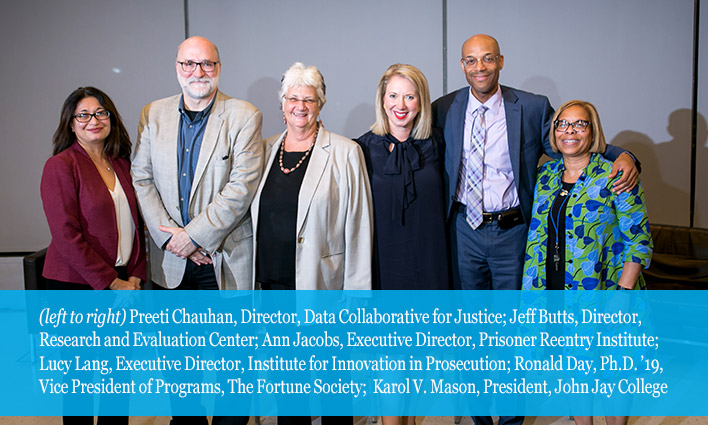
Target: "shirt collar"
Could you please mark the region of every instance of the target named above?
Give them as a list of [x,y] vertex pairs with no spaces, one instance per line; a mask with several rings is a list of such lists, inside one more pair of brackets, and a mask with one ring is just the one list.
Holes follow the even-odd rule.
[[[191,122],[195,122],[200,120],[209,114],[215,102],[216,96],[214,96],[211,102],[206,108],[201,111],[196,112],[193,120],[190,119],[184,104],[184,95],[181,95],[178,107],[180,113],[183,118]],[[194,112],[193,110],[188,112]]]
[[[483,104],[486,106],[489,108],[488,113],[495,115],[502,111],[503,111],[503,100],[501,88],[498,84],[497,86],[497,91]],[[471,92],[471,87],[470,92],[468,98],[468,102],[467,109],[470,113],[476,110],[482,104]]]

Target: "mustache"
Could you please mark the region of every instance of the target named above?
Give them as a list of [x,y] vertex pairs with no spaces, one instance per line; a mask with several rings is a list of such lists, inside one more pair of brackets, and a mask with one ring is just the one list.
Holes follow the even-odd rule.
[[191,77],[187,79],[187,83],[201,82],[202,83],[208,83],[213,81],[211,78],[207,77]]

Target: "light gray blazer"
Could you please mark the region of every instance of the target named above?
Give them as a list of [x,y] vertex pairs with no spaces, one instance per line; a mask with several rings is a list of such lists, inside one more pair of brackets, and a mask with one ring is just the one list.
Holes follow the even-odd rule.
[[[330,132],[321,127],[306,170],[298,198],[296,234],[296,289],[371,289],[371,267],[373,243],[372,199],[364,157],[359,146],[351,140]],[[261,192],[271,167],[277,155],[285,133],[271,137],[265,141],[266,157],[266,168],[251,207],[255,235],[257,231]],[[254,253],[258,242],[268,244],[268,241],[255,241]]]
[[187,261],[162,249],[171,234],[159,231],[158,226],[183,227],[191,238],[211,255],[220,289],[246,289],[251,287],[252,277],[253,234],[249,208],[263,169],[262,115],[252,104],[218,93],[209,116],[203,139],[190,195],[189,210],[191,221],[187,226],[183,226],[179,204],[177,149],[180,114],[178,109],[181,94],[152,102],[142,109],[131,169],[136,195],[150,235],[150,263],[151,279],[160,285],[169,288],[177,287],[182,279]]

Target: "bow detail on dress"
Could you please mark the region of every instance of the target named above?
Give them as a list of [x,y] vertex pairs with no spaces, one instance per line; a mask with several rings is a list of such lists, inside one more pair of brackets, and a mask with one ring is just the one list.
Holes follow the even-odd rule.
[[420,155],[411,137],[405,142],[400,142],[396,138],[389,134],[386,138],[387,142],[394,144],[393,148],[384,167],[384,174],[394,175],[394,182],[391,195],[392,205],[397,205],[401,207],[392,209],[392,220],[405,224],[404,212],[415,199],[416,195],[414,176],[413,172],[418,170],[422,167]]

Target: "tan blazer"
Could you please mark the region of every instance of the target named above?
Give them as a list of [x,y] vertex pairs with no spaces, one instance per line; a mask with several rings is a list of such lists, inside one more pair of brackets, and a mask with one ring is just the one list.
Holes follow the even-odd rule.
[[[355,142],[321,128],[318,135],[298,196],[296,255],[296,289],[371,289],[371,267],[373,243],[373,230],[371,193],[364,158],[360,148]],[[264,176],[267,176],[278,152],[285,133],[271,137],[265,141],[266,165]],[[262,178],[251,208],[255,235],[257,231],[260,197],[266,178]],[[258,243],[269,243],[266,241],[255,241],[254,252]]]
[[252,275],[252,229],[249,207],[260,179],[263,166],[263,149],[261,133],[262,114],[251,104],[218,92],[206,126],[190,195],[189,210],[191,221],[187,226],[183,226],[179,207],[177,150],[180,115],[178,108],[181,94],[150,103],[142,109],[131,171],[136,194],[150,235],[150,263],[151,279],[160,285],[169,288],[177,287],[182,279],[187,261],[161,249],[171,235],[158,230],[158,226],[184,227],[189,236],[211,255],[220,289],[246,289],[251,287]]

